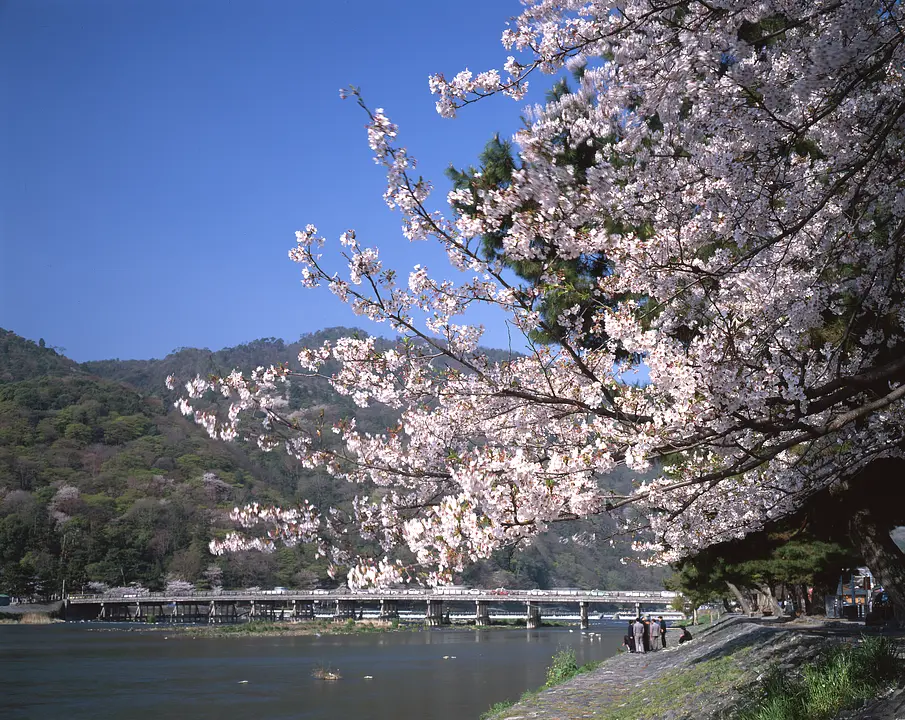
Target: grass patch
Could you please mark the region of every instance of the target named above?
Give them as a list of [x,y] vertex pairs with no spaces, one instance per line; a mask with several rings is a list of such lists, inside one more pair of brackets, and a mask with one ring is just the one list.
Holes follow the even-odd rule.
[[502,701],[495,704],[480,716],[480,720],[489,720],[511,707],[517,702],[524,702],[530,700],[540,692],[561,684],[577,676],[592,671],[601,665],[600,661],[590,662],[580,666],[577,663],[574,649],[570,648],[557,652],[552,658],[553,662],[546,670],[546,683],[536,691],[526,690],[517,701]]
[[826,720],[835,716],[839,711],[858,705],[863,701],[876,698],[878,693],[902,676],[902,663],[896,644],[887,637],[868,637],[857,646],[843,645],[832,648],[814,663],[805,666],[800,674],[785,674],[775,667],[766,674],[750,694],[746,709],[738,714],[738,720]]
[[38,625],[50,624],[57,621],[49,613],[43,612],[8,613],[0,612],[0,623],[7,624]]
[[325,620],[317,620],[294,623],[258,621],[210,626],[198,626],[185,630],[186,634],[194,637],[275,636],[285,636],[323,634],[366,634],[393,631],[410,630],[410,626],[382,621],[355,621],[351,619],[341,623]]
[[552,657],[553,663],[547,668],[546,679],[546,684],[540,689],[547,689],[565,682],[578,675],[588,672],[597,668],[601,663],[597,660],[578,667],[574,649],[570,648],[565,650],[561,650]]
[[488,710],[481,714],[480,720],[489,720],[498,714],[508,709],[514,705],[514,701],[502,701],[494,704]]
[[649,683],[630,695],[622,705],[596,717],[596,720],[648,720],[661,717],[682,704],[684,698],[697,694],[705,687],[712,691],[722,688],[729,690],[744,674],[736,659],[746,653],[742,652],[730,657],[723,657],[698,663],[692,666],[666,674]]
[[49,613],[33,612],[27,612],[22,614],[20,624],[29,625],[41,625],[50,624],[54,622]]
[[578,674],[578,667],[574,648],[570,648],[565,650],[561,650],[552,657],[553,663],[547,668],[546,677],[545,689],[563,683]]

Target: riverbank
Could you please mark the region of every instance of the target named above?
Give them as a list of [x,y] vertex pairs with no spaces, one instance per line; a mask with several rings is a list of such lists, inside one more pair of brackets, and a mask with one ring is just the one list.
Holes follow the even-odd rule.
[[[857,642],[866,629],[857,623],[803,621],[783,622],[730,616],[711,627],[696,633],[694,640],[677,647],[678,632],[669,638],[669,648],[654,653],[640,654],[622,653],[602,663],[598,668],[557,687],[529,696],[491,717],[495,720],[713,720],[727,717],[738,708],[755,683],[769,667],[774,666],[781,672],[793,672],[814,659],[832,643]],[[876,701],[872,714],[847,715],[860,720],[894,720],[881,705],[885,700]]]
[[22,603],[0,606],[0,624],[46,624],[52,622],[59,622],[60,613],[63,603],[56,601],[49,603]]
[[31,625],[42,625],[63,622],[51,612],[45,611],[36,611],[10,612],[0,611],[0,624]]
[[348,620],[344,622],[336,622],[328,620],[313,620],[294,623],[268,622],[253,622],[229,625],[190,626],[184,627],[170,626],[166,629],[175,636],[186,636],[195,638],[242,637],[260,636],[285,637],[333,634],[338,635],[346,635],[421,630],[422,624],[408,625],[394,621],[370,620]]

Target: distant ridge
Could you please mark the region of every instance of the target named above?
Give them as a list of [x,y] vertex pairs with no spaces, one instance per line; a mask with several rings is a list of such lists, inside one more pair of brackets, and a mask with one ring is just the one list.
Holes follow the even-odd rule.
[[[348,507],[361,487],[337,483],[331,476],[303,467],[283,453],[264,453],[253,444],[219,442],[172,408],[178,391],[168,391],[163,380],[171,373],[182,379],[285,362],[296,370],[299,350],[365,332],[340,326],[308,334],[291,343],[269,337],[222,350],[182,348],[161,359],[76,363],[48,345],[0,329],[0,592],[23,597],[52,597],[61,587],[80,588],[93,581],[115,586],[136,582],[158,590],[170,579],[231,588],[332,586],[325,560],[306,547],[283,548],[272,554],[241,553],[215,558],[208,553],[208,540],[233,529],[229,509],[248,502],[292,504],[305,497],[320,507]],[[663,572],[620,562],[631,551],[627,541],[579,543],[577,537],[608,537],[615,529],[614,521],[602,516],[589,523],[563,523],[539,538],[530,549],[506,549],[466,570],[456,582],[479,587],[655,588],[662,586]],[[399,422],[395,411],[377,403],[359,409],[349,397],[338,395],[324,378],[297,377],[288,385],[287,410],[306,420],[330,423],[353,415],[362,432],[382,433]],[[490,361],[506,362],[517,353],[491,349]],[[622,468],[613,480],[628,489],[634,477]],[[395,341],[377,337],[377,349],[391,348]]]
[[45,375],[60,376],[85,373],[77,363],[62,355],[52,348],[22,337],[11,331],[0,328],[0,383],[10,383]]

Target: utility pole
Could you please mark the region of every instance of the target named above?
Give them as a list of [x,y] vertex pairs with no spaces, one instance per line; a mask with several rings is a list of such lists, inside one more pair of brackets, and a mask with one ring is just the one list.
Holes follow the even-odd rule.
[[60,600],[65,601],[66,597],[66,572],[65,549],[68,536],[64,531],[62,539],[60,558],[60,563],[62,579],[61,596]]
[[857,619],[858,615],[858,610],[856,596],[856,587],[854,577],[854,571],[852,571],[850,577],[850,581],[851,599],[854,610],[854,618]]

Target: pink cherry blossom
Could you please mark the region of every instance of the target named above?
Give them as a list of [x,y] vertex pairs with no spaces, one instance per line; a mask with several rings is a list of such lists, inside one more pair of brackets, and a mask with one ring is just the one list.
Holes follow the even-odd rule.
[[[402,133],[381,110],[366,110],[368,144],[387,172],[386,204],[400,214],[404,237],[440,243],[456,272],[456,281],[422,267],[386,269],[375,248],[361,247],[352,230],[330,244],[309,224],[290,253],[307,288],[324,285],[359,314],[388,325],[403,341],[387,352],[370,339],[346,338],[299,355],[305,375],[323,374],[336,390],[362,407],[379,402],[399,412],[399,425],[377,435],[361,432],[351,418],[332,427],[331,442],[287,413],[283,393],[296,373],[283,366],[187,382],[177,406],[217,437],[256,439],[264,449],[282,448],[305,465],[362,488],[350,517],[309,508],[236,510],[244,528],[268,527],[267,535],[231,535],[212,546],[218,551],[311,541],[356,584],[397,582],[424,567],[428,582],[439,582],[503,545],[527,542],[552,523],[626,509],[625,528],[648,530],[638,547],[653,562],[665,562],[744,534],[793,511],[844,472],[852,476],[879,458],[902,457],[905,444],[905,106],[902,5],[856,0],[827,4],[795,0],[662,5],[644,1],[529,0],[502,38],[514,53],[502,70],[429,79],[443,116],[496,92],[520,99],[531,73],[585,67],[576,90],[526,113],[528,124],[515,137],[521,162],[511,184],[479,197],[475,211],[450,218],[429,205],[431,185],[412,174],[416,160],[398,143]],[[599,278],[593,324],[607,339],[590,344],[574,307],[559,315],[562,341],[494,362],[479,348],[483,330],[463,319],[471,305],[493,305],[505,312],[515,333],[545,329],[541,300],[561,289],[554,272],[541,284],[520,283],[480,253],[482,233],[502,231],[504,251],[512,259],[572,258],[600,254],[609,258],[613,271]],[[576,146],[612,138],[583,175],[556,160],[564,143]],[[355,558],[344,549],[341,527],[350,525],[382,547],[383,558]],[[649,475],[629,494],[619,494],[607,479],[620,463]],[[633,388],[621,379],[635,367],[615,360],[626,355],[644,359],[651,383]],[[228,414],[192,410],[211,389],[230,397]],[[320,261],[328,243],[349,265],[345,276],[333,275]],[[393,554],[404,547],[416,563],[402,568]],[[252,413],[262,413],[263,423],[251,428]]]

